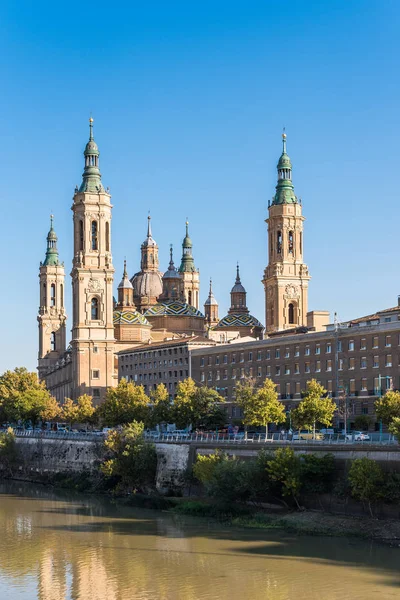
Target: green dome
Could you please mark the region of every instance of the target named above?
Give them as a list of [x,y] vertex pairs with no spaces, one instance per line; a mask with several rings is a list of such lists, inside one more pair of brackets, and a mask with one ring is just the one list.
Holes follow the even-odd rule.
[[278,162],[277,167],[278,169],[282,169],[286,168],[287,169],[291,169],[292,167],[291,161],[289,156],[285,153],[287,152],[283,152]]

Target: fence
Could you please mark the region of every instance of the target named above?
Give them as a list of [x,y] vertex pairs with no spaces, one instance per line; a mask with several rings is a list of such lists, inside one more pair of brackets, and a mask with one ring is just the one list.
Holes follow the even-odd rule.
[[96,441],[104,439],[105,435],[103,432],[65,432],[49,431],[17,430],[13,430],[16,437],[30,438],[43,439],[55,439],[60,441],[64,440],[85,441]]

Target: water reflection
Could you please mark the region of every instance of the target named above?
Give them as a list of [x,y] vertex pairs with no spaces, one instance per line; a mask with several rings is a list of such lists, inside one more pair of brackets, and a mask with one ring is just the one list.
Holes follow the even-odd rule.
[[365,598],[366,594],[379,593],[381,599],[397,598],[400,592],[399,562],[400,550],[340,539],[305,538],[247,529],[224,528],[205,521],[178,518],[158,512],[132,509],[115,505],[108,500],[53,492],[46,488],[10,483],[0,484],[0,595],[2,599],[16,597],[45,600],[117,600],[134,599],[187,600],[252,598],[281,600],[352,599]]

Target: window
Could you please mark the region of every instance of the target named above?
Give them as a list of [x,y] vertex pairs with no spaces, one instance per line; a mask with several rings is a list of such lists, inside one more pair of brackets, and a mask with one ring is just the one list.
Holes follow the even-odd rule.
[[244,362],[244,353],[240,353],[240,361],[241,363]]
[[276,366],[275,369],[275,374],[276,376],[280,376],[280,366]]
[[288,248],[289,254],[293,254],[294,246],[293,241],[294,237],[293,235],[293,231],[289,231],[288,236]]
[[231,364],[235,364],[236,360],[235,354],[232,354],[231,357]]
[[300,374],[299,365],[299,363],[295,363],[294,368],[294,374]]
[[217,370],[216,375],[216,380],[219,381],[220,379],[220,372],[221,371]]
[[[211,366],[212,362],[212,358],[210,355],[208,358],[208,366]],[[175,360],[174,363],[175,364],[177,364]]]
[[379,368],[379,356],[374,356],[373,359],[373,368]]
[[320,372],[321,370],[321,363],[318,359],[315,364],[315,370],[316,372]]
[[326,353],[331,353],[332,349],[332,347],[331,343],[327,343],[326,346]]
[[280,350],[281,349],[277,348],[275,350],[275,359],[279,359],[280,357]]
[[385,335],[385,346],[387,347],[391,347],[391,335],[387,335],[386,337]]
[[63,309],[64,304],[63,297],[63,284],[61,284],[60,287],[60,305]]
[[349,392],[351,396],[355,395],[356,387],[355,383],[355,379],[350,379],[349,386]]
[[290,352],[289,348],[286,348],[285,351],[285,358],[289,358],[290,356]]
[[97,353],[96,354],[98,353],[98,348],[99,347],[95,346],[93,348],[93,353]]
[[208,374],[208,381],[212,381],[212,371],[209,371]]
[[300,353],[299,346],[296,346],[295,349],[294,355],[295,357],[299,357]]
[[320,353],[320,344],[316,344],[315,353],[317,355],[321,354]]
[[327,384],[326,388],[328,392],[332,393],[332,380],[328,380],[327,383]]
[[100,392],[99,388],[92,388],[92,394],[93,398],[99,398],[100,396]]
[[355,359],[353,358],[349,358],[349,370],[354,370],[355,366]]
[[350,351],[354,351],[354,341],[352,340],[350,340],[348,346],[348,350]]
[[94,297],[91,301],[91,319],[93,320],[97,320],[99,319],[99,315],[98,298]]
[[266,353],[266,359],[269,360],[270,360],[270,350],[267,350]]
[[236,369],[232,369],[232,379],[236,379]]
[[259,366],[257,369],[257,377],[262,377],[262,367]]
[[262,357],[261,351],[258,351],[257,354],[257,361],[261,361],[261,355]]
[[361,381],[361,391],[366,391],[368,390],[367,383],[367,378],[362,378]]
[[240,378],[244,378],[245,376],[245,372],[244,368],[241,368],[240,371]]
[[392,355],[388,355],[390,354],[386,355],[386,359],[385,366],[388,367],[392,367]]
[[109,222],[106,222],[105,227],[105,233],[106,247],[106,251],[109,252],[110,250],[110,227]]
[[99,370],[93,370],[92,373],[92,378],[95,379],[99,379],[100,375],[100,374]]
[[287,400],[291,395],[291,386],[289,382],[288,381],[285,385],[285,392]]
[[201,357],[200,360],[200,367],[204,367],[204,357]]
[[220,358],[221,357],[217,356],[215,358],[215,365],[219,365],[220,363]]
[[367,357],[362,357],[360,361],[360,368],[362,369],[366,369],[367,367]]
[[360,350],[366,350],[367,348],[366,338],[362,338],[360,341]]
[[340,358],[338,362],[338,370],[343,370],[343,366],[344,362],[342,358]]
[[91,233],[92,237],[91,244],[92,251],[94,251],[98,250],[98,226],[97,221],[92,221],[91,228]]
[[228,373],[226,369],[223,371],[223,379],[226,380],[227,380],[228,376]]
[[329,358],[326,362],[326,371],[332,371],[332,360],[330,359]]
[[203,372],[201,372],[200,377],[200,381],[203,382],[205,381],[205,373]]
[[271,377],[271,368],[272,367],[268,366],[266,368],[266,375],[267,377]]
[[374,336],[373,339],[373,348],[377,348],[379,347],[379,343],[378,336]]
[[84,235],[83,222],[81,219],[79,222],[79,250],[82,251],[84,250]]
[[56,337],[55,332],[52,332],[50,335],[50,347],[51,351],[55,351],[56,349]]
[[248,354],[248,361],[252,361],[253,359],[253,354],[254,353],[250,352]]
[[54,307],[56,302],[56,288],[55,284],[51,284],[50,291],[50,306]]
[[307,346],[305,348],[305,355],[308,356],[310,355],[310,348],[311,347]]
[[305,373],[310,373],[310,364],[309,362],[305,362],[305,366],[304,367]]
[[391,320],[391,317],[385,317],[384,321],[385,323],[390,322],[391,322],[392,318]]
[[364,415],[368,415],[368,406],[363,406],[361,409],[361,413]]
[[289,365],[285,365],[285,375],[290,375],[290,367]]
[[226,364],[228,363],[228,356],[226,355],[224,355],[223,359],[223,363]]
[[288,309],[288,318],[289,324],[294,324],[295,322],[294,306],[293,303],[290,303]]
[[282,235],[281,231],[277,231],[277,254],[281,254],[282,250]]
[[340,339],[337,343],[337,346],[338,352],[342,352],[342,342]]
[[299,396],[301,392],[300,382],[296,382],[295,385],[295,395],[298,395]]

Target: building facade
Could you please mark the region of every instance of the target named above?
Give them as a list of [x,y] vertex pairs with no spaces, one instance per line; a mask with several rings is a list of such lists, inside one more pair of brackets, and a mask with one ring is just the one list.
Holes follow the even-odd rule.
[[[323,331],[316,331],[300,328],[259,341],[236,342],[192,351],[192,376],[197,383],[217,389],[228,403],[230,417],[239,417],[241,413],[235,405],[235,389],[237,382],[249,378],[260,384],[268,377],[277,385],[278,394],[288,411],[296,407],[308,380],[315,378],[326,388],[330,396],[347,412],[350,424],[360,414],[368,415],[375,420],[374,402],[389,389],[400,389],[400,305],[342,324],[331,324]],[[339,414],[337,420],[339,425],[343,423],[344,417]]]

